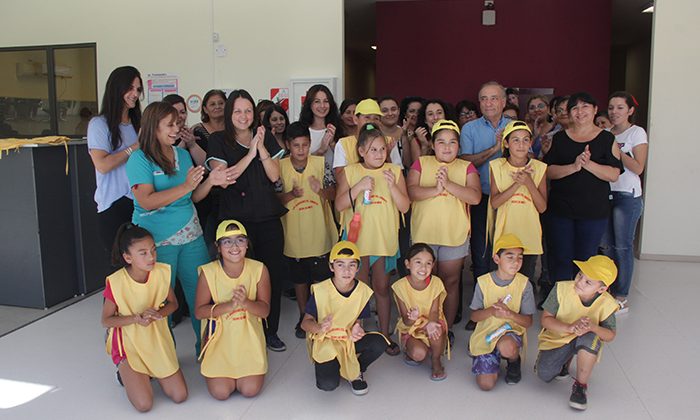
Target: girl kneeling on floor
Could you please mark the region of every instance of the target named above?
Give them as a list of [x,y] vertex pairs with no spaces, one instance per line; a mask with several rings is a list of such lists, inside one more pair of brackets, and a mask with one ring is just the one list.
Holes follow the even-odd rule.
[[268,366],[265,339],[262,322],[269,314],[271,289],[269,273],[264,264],[258,261],[246,258],[249,243],[245,227],[237,220],[225,220],[219,224],[216,233],[216,241],[219,255],[218,259],[200,267],[196,298],[196,317],[202,321],[202,333],[201,374],[205,376],[209,393],[218,400],[226,400],[236,390],[246,397],[256,396],[262,388]]
[[187,387],[177,359],[174,342],[168,326],[167,317],[178,308],[178,304],[170,284],[170,265],[156,262],[156,248],[152,235],[147,230],[126,222],[118,229],[112,253],[112,263],[123,267],[107,277],[102,314],[102,323],[108,330],[106,350],[118,368],[117,377],[126,389],[128,399],[136,409],[142,412],[149,411],[153,404],[153,392],[150,379],[156,378],[167,396],[176,403],[186,401],[188,394]]
[[412,366],[419,365],[430,355],[432,360],[432,373],[430,379],[434,381],[440,381],[446,379],[446,374],[440,358],[446,349],[446,338],[447,324],[443,310],[443,304],[447,294],[441,279],[431,274],[435,259],[433,249],[425,243],[415,243],[408,251],[405,263],[409,275],[395,282],[392,287],[400,315],[396,328],[402,345],[405,351],[405,363]]

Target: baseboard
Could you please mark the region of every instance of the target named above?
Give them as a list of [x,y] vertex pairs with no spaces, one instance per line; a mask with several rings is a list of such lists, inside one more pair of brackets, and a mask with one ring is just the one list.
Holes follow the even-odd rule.
[[648,254],[642,253],[639,257],[640,260],[658,261],[679,262],[700,262],[700,256],[675,255],[655,254]]

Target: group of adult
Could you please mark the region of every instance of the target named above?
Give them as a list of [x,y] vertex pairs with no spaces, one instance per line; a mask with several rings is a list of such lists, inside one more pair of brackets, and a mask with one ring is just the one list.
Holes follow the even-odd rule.
[[[88,148],[96,170],[96,200],[100,232],[105,248],[111,249],[117,227],[129,220],[153,232],[159,260],[172,266],[172,284],[179,279],[188,307],[193,308],[199,266],[210,261],[215,226],[220,220],[235,219],[245,224],[252,246],[249,253],[268,267],[272,285],[271,308],[265,327],[268,349],[282,351],[286,346],[278,335],[281,296],[285,275],[283,227],[280,218],[287,211],[278,199],[280,171],[278,160],[285,152],[285,134],[290,119],[283,108],[266,100],[257,104],[246,90],[234,90],[227,95],[221,90],[210,90],[203,98],[200,123],[188,128],[185,101],[176,94],[165,98],[162,106],[149,107],[146,111],[165,116],[175,108],[178,118],[172,127],[141,127],[143,82],[137,69],[128,65],[113,70],[106,84],[100,114],[90,121],[88,129]],[[549,267],[549,281],[541,282],[545,298],[552,282],[574,278],[572,259],[585,260],[602,248],[616,259],[620,274],[613,293],[626,308],[633,267],[632,242],[642,206],[640,177],[646,160],[647,144],[645,131],[632,123],[638,103],[626,92],[617,92],[610,96],[608,111],[612,127],[605,131],[594,124],[598,107],[594,98],[584,93],[550,99],[538,96],[528,99],[524,117],[533,134],[532,156],[548,164],[547,175],[550,185],[543,222],[548,263],[543,263],[544,272]],[[454,107],[438,99],[380,97],[377,102],[381,110],[380,128],[391,141],[391,160],[407,169],[421,156],[431,153],[430,128],[440,119],[453,119],[461,128],[460,157],[473,163],[479,171],[482,195],[480,203],[471,207],[471,256],[475,278],[490,271],[491,252],[486,232],[491,190],[489,162],[503,155],[499,135],[511,118],[521,117],[516,96],[495,82],[486,83],[479,91],[478,105],[465,99]],[[307,93],[298,120],[309,129],[311,155],[325,156],[326,168],[323,184],[335,183],[334,163],[341,137],[356,135],[361,127],[355,114],[358,101],[347,99],[338,106],[329,88],[316,84]],[[192,324],[199,338],[199,322],[192,317]]]

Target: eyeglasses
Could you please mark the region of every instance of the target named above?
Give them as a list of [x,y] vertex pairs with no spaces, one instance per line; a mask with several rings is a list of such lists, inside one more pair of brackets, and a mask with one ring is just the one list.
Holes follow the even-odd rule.
[[533,104],[529,106],[529,110],[542,109],[546,108],[547,105],[543,103],[540,103],[536,105]]
[[248,242],[248,238],[243,236],[239,236],[235,238],[224,238],[220,239],[219,244],[221,247],[225,248],[229,248],[235,245],[239,248],[242,248],[246,246]]

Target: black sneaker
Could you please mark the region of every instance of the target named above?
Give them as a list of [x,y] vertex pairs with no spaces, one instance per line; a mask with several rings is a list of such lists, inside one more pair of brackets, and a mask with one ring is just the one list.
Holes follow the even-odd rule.
[[278,334],[271,334],[266,337],[267,348],[272,351],[279,352],[285,351],[286,350],[286,346],[284,342],[276,335]]
[[122,388],[124,385],[119,371],[117,369],[116,374],[116,379],[120,386],[121,384]]
[[476,327],[476,322],[470,320],[466,323],[465,328],[465,330],[470,331],[474,331]]
[[353,394],[358,395],[364,395],[368,393],[368,385],[366,381],[365,381],[363,377],[363,373],[361,372],[359,377],[356,379],[350,382]]
[[516,384],[520,381],[522,377],[521,372],[521,360],[519,357],[516,361],[512,362],[508,361],[507,366],[505,380],[506,384]]
[[570,374],[568,370],[569,361],[563,365],[561,370],[559,374],[558,373],[554,380],[564,380],[569,378]]
[[447,336],[449,341],[450,346],[451,348],[454,346],[455,336],[453,332],[454,331],[448,330]]
[[301,324],[302,320],[301,318],[297,324],[296,323],[295,330],[295,336],[300,339],[305,339],[306,337],[306,332],[301,328]]
[[587,398],[586,394],[587,386],[579,383],[578,381],[575,381],[572,387],[572,390],[569,402],[570,407],[579,410],[585,410],[587,407]]

